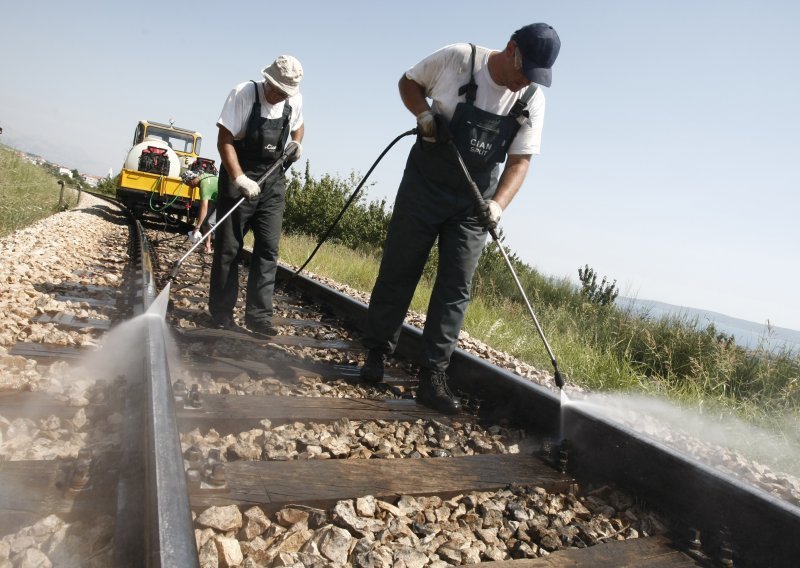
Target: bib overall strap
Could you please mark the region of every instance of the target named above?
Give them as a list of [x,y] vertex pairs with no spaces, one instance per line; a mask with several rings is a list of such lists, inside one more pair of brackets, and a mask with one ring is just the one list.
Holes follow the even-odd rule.
[[526,90],[520,98],[516,101],[508,115],[510,117],[521,120],[520,116],[525,120],[529,119],[530,115],[529,111],[527,108],[529,102],[535,93],[538,87],[536,84],[531,84]]
[[259,94],[258,89],[259,89],[258,85],[255,81],[251,80],[252,85],[253,83],[255,93],[254,94],[255,96],[253,105],[249,116],[248,121],[255,117],[255,119],[259,118],[261,113],[260,110]]
[[476,46],[470,42],[471,51],[470,66],[470,81],[466,84],[460,87],[458,93],[459,95],[466,95],[465,99],[468,104],[472,105],[476,99],[477,85],[474,79],[474,72],[476,52]]
[[290,122],[292,111],[292,109],[287,100],[284,104],[284,109],[282,117],[283,119],[283,124],[282,129],[285,130],[288,128]]
[[[261,106],[259,100],[258,84],[254,81],[250,82],[254,85],[255,93],[255,98],[248,120],[247,130],[257,130],[261,121]],[[292,109],[288,102],[284,104],[284,109],[282,117],[283,120],[282,129],[286,129],[290,121]],[[251,128],[251,123],[253,123],[253,128]]]
[[249,114],[245,124],[245,134],[243,139],[239,141],[235,141],[235,148],[245,150],[249,148],[253,144],[258,145],[258,141],[254,138],[255,134],[258,130],[261,116],[261,106],[259,100],[258,86],[255,81],[251,81],[254,87],[254,91],[255,98]]
[[[251,80],[251,82],[254,86],[255,90],[255,98],[253,106],[251,112],[250,117],[260,117],[261,114],[258,89],[258,85],[255,81]],[[283,125],[282,128],[286,128],[290,120],[292,111],[292,107],[287,103],[285,103],[282,117],[283,121]]]

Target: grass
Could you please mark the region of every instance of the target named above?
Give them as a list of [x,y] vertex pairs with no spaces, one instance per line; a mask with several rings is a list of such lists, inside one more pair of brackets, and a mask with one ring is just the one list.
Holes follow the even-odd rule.
[[[590,390],[636,392],[665,397],[712,414],[729,414],[763,426],[774,426],[788,417],[797,417],[800,406],[800,357],[794,352],[773,353],[766,348],[749,351],[721,340],[712,329],[701,329],[696,322],[671,317],[653,321],[636,314],[580,302],[557,281],[553,290],[526,285],[526,291],[561,370],[572,383]],[[472,336],[537,368],[552,372],[552,364],[527,310],[516,298],[502,297],[477,282],[466,316],[464,330]],[[378,252],[359,252],[334,243],[325,243],[307,268],[310,272],[329,277],[364,292],[370,292],[376,278],[380,256]],[[317,243],[314,239],[300,235],[283,235],[279,254],[283,262],[297,266],[304,262]],[[415,294],[411,309],[424,314],[432,283],[424,276]],[[548,295],[546,304],[540,295]]]
[[[10,234],[58,211],[61,189],[58,183],[58,178],[42,167],[31,163],[21,157],[11,148],[0,145],[0,237]],[[77,198],[77,192],[66,183],[64,197],[67,203],[73,205]]]
[[[325,243],[305,270],[310,272],[329,277],[363,292],[370,292],[378,274],[379,258],[376,253],[357,251],[335,243]],[[296,266],[303,264],[316,246],[316,241],[303,235],[285,235],[281,237],[279,256],[283,262]],[[431,292],[430,282],[423,279],[415,292],[410,309],[421,313],[425,312]]]
[[[566,310],[551,309],[539,310],[534,307],[539,322],[562,371],[567,370],[569,375],[583,387],[599,390],[617,390],[629,388],[638,383],[638,375],[598,346],[586,345],[579,328],[579,323],[569,316]],[[463,329],[472,336],[499,350],[506,352],[538,368],[552,370],[552,364],[527,310],[523,305],[510,299],[487,298],[477,289],[469,305]],[[379,261],[378,253],[358,252],[334,243],[325,243],[307,268],[310,272],[329,277],[364,292],[370,292],[377,276]],[[304,262],[317,242],[303,235],[284,235],[281,240],[280,255],[283,262],[297,266]],[[429,278],[423,277],[415,293],[411,309],[425,314],[432,287]]]

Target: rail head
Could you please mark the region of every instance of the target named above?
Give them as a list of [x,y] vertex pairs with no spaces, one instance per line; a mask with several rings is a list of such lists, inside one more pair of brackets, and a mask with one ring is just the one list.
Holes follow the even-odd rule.
[[[115,555],[119,565],[145,565],[149,567],[200,566],[196,545],[173,397],[167,345],[170,339],[166,331],[163,310],[155,305],[158,294],[153,253],[141,223],[128,213],[131,220],[130,253],[133,270],[131,277],[132,310],[135,317],[143,319],[143,325],[136,327],[140,337],[130,342],[132,347],[141,349],[141,368],[138,374],[132,369],[128,377],[129,394],[138,393],[134,398],[144,407],[132,410],[133,419],[130,428],[137,429],[128,439],[132,441],[138,434],[135,447],[126,449],[128,463],[140,458],[144,460],[144,519],[142,523],[144,545],[141,559],[122,558],[120,553]],[[127,487],[118,499],[118,507],[135,511],[137,504],[125,503],[125,499],[136,499],[135,493]],[[130,551],[133,547],[129,541],[123,548]]]

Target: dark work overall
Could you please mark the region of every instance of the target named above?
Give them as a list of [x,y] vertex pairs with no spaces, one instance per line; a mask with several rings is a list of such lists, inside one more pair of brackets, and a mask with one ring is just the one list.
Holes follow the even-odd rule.
[[[254,244],[247,285],[245,318],[247,322],[268,323],[273,313],[272,299],[277,268],[278,247],[285,204],[285,186],[282,168],[278,168],[261,186],[262,190],[257,198],[243,201],[224,222],[215,229],[216,240],[211,275],[209,309],[215,321],[229,320],[232,316],[238,294],[238,266],[240,254],[244,244],[244,236],[249,229],[253,231]],[[282,118],[266,119],[261,116],[261,107],[257,90],[260,86],[253,82],[257,94],[248,120],[244,138],[233,143],[244,174],[255,181],[268,170],[281,156],[290,133],[291,108],[286,101]],[[217,218],[222,218],[242,196],[223,164],[220,171]]]
[[[427,312],[419,363],[423,368],[445,371],[455,348],[470,296],[471,281],[486,239],[487,231],[479,222],[467,182],[451,145],[426,142],[420,137],[411,149],[395,202],[378,277],[371,295],[364,346],[389,354],[396,348],[402,324],[431,249],[438,237],[438,268]],[[505,159],[506,152],[519,127],[517,117],[529,98],[507,116],[494,115],[473,106],[477,87],[471,75],[470,83],[462,87],[458,94],[465,94],[465,101],[458,104],[450,124],[453,138],[475,182],[486,200],[494,195],[498,183],[499,163]],[[475,49],[473,45],[472,62],[474,67]]]

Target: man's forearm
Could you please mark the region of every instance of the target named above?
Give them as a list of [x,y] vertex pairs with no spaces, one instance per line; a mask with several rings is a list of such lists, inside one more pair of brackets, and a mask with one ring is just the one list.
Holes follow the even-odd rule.
[[303,141],[302,140],[304,136],[305,124],[303,123],[299,128],[291,132],[291,139],[299,143]]
[[431,110],[426,98],[424,88],[414,81],[409,79],[403,74],[398,84],[401,99],[408,110],[415,116],[427,110]]
[[208,208],[208,200],[202,200],[200,205],[196,227],[198,230],[201,227],[206,217]]
[[219,129],[217,145],[221,160],[231,179],[235,179],[244,173],[239,162],[237,154],[234,145],[234,139],[232,134],[224,126],[218,125]]
[[506,165],[499,181],[497,191],[492,199],[496,202],[504,209],[509,205],[520,188],[526,177],[529,168],[531,155],[515,155],[508,156]]

